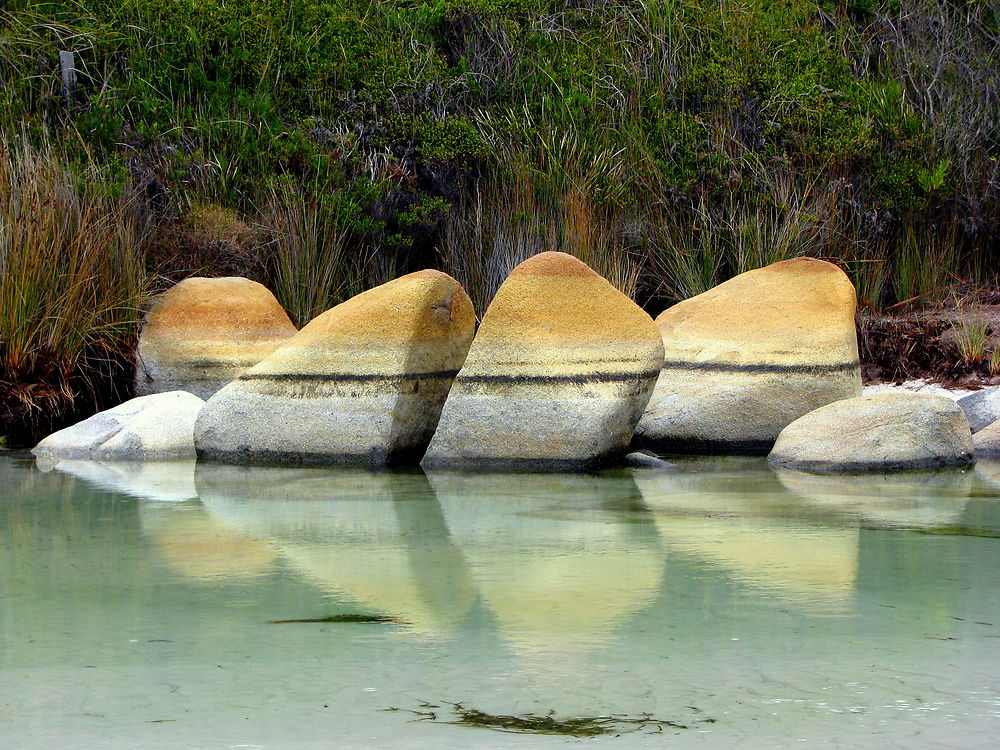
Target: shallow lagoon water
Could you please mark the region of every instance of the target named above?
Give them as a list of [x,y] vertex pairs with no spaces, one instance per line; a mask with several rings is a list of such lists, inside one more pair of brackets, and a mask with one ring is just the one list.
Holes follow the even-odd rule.
[[[1000,736],[1000,469],[984,464],[973,471],[842,477],[771,471],[758,459],[684,459],[673,472],[614,472],[595,476],[387,473],[178,464],[132,466],[69,462],[43,473],[26,457],[0,457],[0,746],[14,748],[256,748],[298,750],[337,748],[542,748],[574,745],[631,748],[990,748]],[[445,700],[496,714],[650,714],[688,726],[584,739],[507,733],[415,719],[427,701],[441,720],[452,717]],[[275,620],[316,618],[339,614],[385,615],[398,623],[271,623]]]

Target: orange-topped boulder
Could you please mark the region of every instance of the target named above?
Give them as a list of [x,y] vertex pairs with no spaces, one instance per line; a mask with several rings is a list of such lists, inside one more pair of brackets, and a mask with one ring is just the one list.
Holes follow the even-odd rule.
[[422,464],[426,466],[480,466],[518,468],[580,469],[617,457],[624,451],[650,394],[662,361],[662,342],[652,319],[628,298],[581,261],[565,253],[545,252],[528,259],[513,270],[492,301],[442,412],[440,423]]
[[280,348],[211,398],[197,421],[195,438],[199,456],[234,462],[261,463],[329,463],[381,465],[419,459],[432,434],[450,386],[464,360],[474,333],[475,317],[472,305],[461,285],[447,274],[427,269],[405,276],[359,295],[319,315]]
[[141,395],[177,390],[187,391],[205,399],[266,357],[296,333],[296,329],[272,293],[263,285],[242,277],[214,278],[192,277],[178,283],[160,296],[147,314],[137,349],[136,391]]
[[859,396],[861,384],[855,323],[856,295],[851,281],[836,265],[812,258],[795,258],[746,272],[704,293],[674,305],[655,319],[665,347],[665,360],[656,388],[637,429],[635,442],[662,452],[767,452],[783,428],[797,418],[832,401]]

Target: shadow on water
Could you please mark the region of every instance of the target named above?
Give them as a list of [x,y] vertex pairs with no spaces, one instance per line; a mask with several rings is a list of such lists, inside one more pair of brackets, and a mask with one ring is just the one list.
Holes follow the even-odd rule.
[[673,472],[613,471],[598,475],[494,474],[395,472],[375,473],[345,469],[246,467],[212,464],[123,465],[65,461],[57,470],[84,479],[85,484],[148,499],[185,500],[196,494],[201,502],[143,503],[116,511],[128,513],[161,562],[188,581],[248,580],[283,569],[327,594],[327,601],[358,614],[330,614],[315,602],[303,611],[275,611],[268,619],[329,621],[330,617],[370,617],[423,637],[449,635],[486,614],[505,643],[526,654],[584,652],[605,645],[629,620],[654,607],[671,620],[668,588],[692,589],[683,558],[711,567],[744,589],[762,591],[814,614],[843,614],[851,609],[860,581],[871,579],[860,567],[889,565],[881,548],[897,541],[877,542],[866,530],[907,530],[944,535],[995,536],[1000,526],[1000,472],[957,470],[880,475],[831,476],[770,469],[759,459],[698,458],[681,460]]
[[894,474],[822,475],[782,469],[777,472],[781,484],[812,507],[827,509],[835,514],[835,520],[847,521],[856,520],[862,525],[877,528],[920,529],[958,525],[974,482],[974,472],[964,469],[904,472]]
[[[428,479],[422,472],[372,472],[346,469],[253,467],[183,462],[135,464],[65,461],[49,477],[64,475],[86,486],[148,501],[124,504],[156,558],[183,579],[195,583],[249,580],[281,570],[291,571],[346,606],[396,621],[403,629],[426,636],[447,634],[483,606],[507,642],[525,650],[575,651],[602,644],[625,619],[648,606],[657,598],[665,559],[654,525],[631,476],[454,474],[442,471]],[[327,612],[275,612],[272,620],[327,618]]]
[[39,459],[37,465],[41,471],[54,471],[72,476],[95,488],[127,495],[134,498],[166,502],[181,502],[198,499],[194,483],[195,460],[135,462],[106,462],[87,460],[62,460],[52,462]]
[[218,582],[222,579],[247,580],[274,572],[278,561],[278,551],[268,541],[240,533],[214,517],[198,502],[179,504],[143,503],[138,508],[141,531],[158,556],[172,571],[190,581],[205,583]]
[[861,540],[864,530],[907,530],[938,534],[995,536],[1000,522],[1000,504],[996,490],[983,489],[984,480],[968,469],[864,475],[820,475],[788,470],[773,471],[758,459],[699,459],[681,461],[674,473],[636,473],[636,482],[655,518],[657,527],[667,549],[689,555],[727,570],[736,580],[822,612],[834,613],[846,611],[857,588],[862,561]]
[[81,482],[86,487],[148,502],[118,506],[118,512],[127,511],[137,516],[142,536],[147,539],[160,559],[177,574],[196,582],[214,582],[223,578],[245,579],[272,571],[278,554],[266,542],[239,534],[209,515],[199,502],[195,484],[195,460],[156,462],[105,462],[86,460],[63,460],[50,464],[39,460],[38,465],[55,477],[65,475]]
[[606,478],[581,475],[488,475],[403,473],[313,469],[245,468],[205,464],[197,468],[197,488],[208,513],[243,535],[269,541],[291,567],[337,598],[347,598],[363,608],[399,620],[407,630],[427,636],[447,634],[468,618],[479,598],[508,641],[524,649],[575,650],[604,641],[622,619],[650,604],[657,597],[664,559],[653,525],[636,522],[638,492],[631,478]]
[[835,611],[850,597],[857,575],[858,529],[830,523],[829,515],[801,505],[760,461],[735,462],[727,460],[718,463],[698,461],[698,470],[636,477],[636,482],[656,520],[657,527],[667,549],[705,561],[724,570],[736,580],[794,602]]

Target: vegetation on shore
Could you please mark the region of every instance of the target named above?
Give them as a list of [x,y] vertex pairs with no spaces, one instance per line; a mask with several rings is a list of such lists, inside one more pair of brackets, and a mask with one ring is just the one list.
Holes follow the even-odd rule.
[[[36,395],[4,400],[7,422],[45,392],[65,407],[74,398],[73,374],[119,361],[135,331],[138,310],[147,292],[193,272],[248,275],[270,285],[297,324],[362,289],[417,267],[436,265],[465,283],[480,312],[511,266],[538,250],[561,249],[581,257],[654,312],[749,268],[802,253],[832,259],[845,267],[869,309],[931,301],[993,283],[1000,226],[1000,81],[996,74],[1000,9],[995,0],[437,0],[10,0],[0,12],[0,181],[0,359],[5,392]],[[65,90],[59,53],[71,52],[76,85]]]

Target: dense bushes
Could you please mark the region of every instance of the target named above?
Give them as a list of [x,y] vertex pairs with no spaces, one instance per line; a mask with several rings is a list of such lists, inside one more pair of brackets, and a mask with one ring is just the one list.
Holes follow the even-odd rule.
[[[759,263],[803,253],[839,259],[854,277],[866,303],[878,306],[932,293],[943,285],[989,278],[1000,232],[1000,111],[996,71],[998,3],[943,0],[383,0],[11,0],[0,14],[0,124],[35,141],[57,138],[70,170],[100,169],[109,190],[142,196],[159,226],[152,245],[170,245],[196,215],[233,215],[250,228],[246,250],[267,282],[312,284],[310,312],[383,274],[438,262],[456,272],[482,302],[512,263],[538,248],[560,248],[586,257],[653,308]],[[330,247],[303,251],[335,259],[337,282],[308,278],[313,262],[293,262],[296,221],[287,210],[291,195],[328,228]],[[70,103],[62,96],[59,51],[74,52],[79,83]]]

